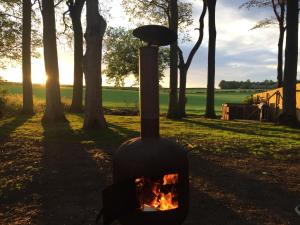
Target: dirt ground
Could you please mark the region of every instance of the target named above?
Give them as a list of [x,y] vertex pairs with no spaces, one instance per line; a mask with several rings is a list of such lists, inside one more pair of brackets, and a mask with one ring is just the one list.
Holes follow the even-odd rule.
[[[101,206],[101,190],[111,184],[112,166],[112,148],[94,149],[89,149],[77,143],[58,142],[58,143],[46,141],[42,145],[38,143],[7,142],[0,144],[0,173],[2,177],[2,190],[0,202],[0,224],[41,224],[66,225],[93,224]],[[300,161],[278,161],[266,158],[259,158],[245,153],[219,154],[199,151],[189,153],[190,169],[190,209],[184,225],[232,225],[236,224],[243,225],[248,224],[267,225],[285,224],[300,225],[300,217],[295,214],[294,207],[300,203]],[[3,179],[7,182],[4,186]]]

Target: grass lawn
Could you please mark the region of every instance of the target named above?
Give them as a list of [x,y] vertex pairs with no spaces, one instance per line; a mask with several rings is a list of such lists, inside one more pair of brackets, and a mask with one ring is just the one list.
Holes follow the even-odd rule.
[[[137,107],[139,99],[139,94],[137,88],[114,88],[105,87],[103,90],[103,101],[104,107],[110,108],[123,107]],[[246,97],[248,97],[256,91],[250,90],[216,90],[215,97],[215,109],[217,114],[220,114],[221,110],[221,105],[224,103],[240,103],[244,101]],[[198,114],[203,114],[205,109],[206,95],[206,89],[195,89],[187,89],[187,100],[188,98],[186,109],[187,113]],[[166,112],[168,105],[168,90],[163,88],[160,92],[160,106],[161,112]],[[45,100],[45,87],[42,85],[33,85],[33,93],[36,99],[36,100],[43,101]],[[61,95],[64,103],[70,103],[72,96],[72,87],[66,86],[61,86]],[[9,83],[4,85],[11,95],[22,94],[22,88],[21,84]]]
[[[295,206],[300,203],[300,130],[274,125],[270,123],[260,124],[258,122],[209,120],[199,117],[190,117],[182,121],[174,121],[161,117],[161,136],[172,138],[184,145],[189,152],[191,201],[189,214],[184,225],[217,224],[296,224],[299,218],[294,211]],[[101,190],[112,182],[112,153],[123,141],[139,135],[139,118],[135,116],[125,116],[107,115],[108,130],[86,132],[81,129],[83,120],[82,114],[67,114],[68,123],[63,123],[52,125],[41,125],[41,113],[31,117],[22,115],[8,116],[0,120],[0,224],[92,224],[101,205]]]
[[[290,128],[282,126],[276,126],[272,123],[265,123],[261,124],[256,121],[234,121],[212,120],[199,117],[193,117],[187,118],[181,121],[170,120],[162,116],[160,120],[161,136],[174,138],[191,150],[196,151],[229,152],[247,152],[256,155],[267,156],[272,158],[285,159],[299,157],[300,153],[299,149],[300,145],[300,130]],[[28,118],[22,115],[15,117],[5,119],[1,121],[0,140],[7,136],[20,138],[43,142],[46,132],[48,133],[47,140],[56,142],[62,140],[74,141],[94,147],[103,147],[103,144],[110,145],[114,148],[127,139],[139,135],[140,126],[139,117],[135,116],[127,116],[105,115],[109,126],[108,130],[86,133],[82,130],[83,118],[82,114],[67,114],[68,124],[61,123],[59,126],[47,127],[47,130],[40,124],[41,114],[35,116]],[[20,126],[18,126],[23,120],[25,122]],[[17,129],[9,131],[16,127]]]

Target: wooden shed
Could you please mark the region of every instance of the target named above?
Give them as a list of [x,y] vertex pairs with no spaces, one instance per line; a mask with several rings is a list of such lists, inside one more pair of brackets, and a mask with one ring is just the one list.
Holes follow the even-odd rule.
[[[262,102],[266,103],[269,105],[270,111],[270,118],[272,121],[276,121],[278,119],[278,115],[281,113],[282,109],[282,104],[283,92],[282,88],[279,88],[271,90],[255,94],[252,97],[254,102],[258,104]],[[300,121],[300,84],[299,82],[296,86],[296,114],[299,121]]]

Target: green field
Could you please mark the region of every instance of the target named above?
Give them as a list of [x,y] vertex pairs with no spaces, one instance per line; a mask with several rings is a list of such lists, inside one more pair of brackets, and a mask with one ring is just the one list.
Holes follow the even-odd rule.
[[[104,107],[110,108],[137,107],[139,99],[138,88],[125,88],[103,87],[103,101]],[[246,98],[255,92],[252,90],[216,90],[215,99],[215,110],[219,115],[221,111],[221,105],[224,103],[242,103]],[[187,108],[186,106],[187,113],[194,114],[203,114],[205,109],[206,93],[206,89],[196,88],[187,89]],[[161,112],[165,112],[168,107],[168,89],[161,89],[160,94],[160,106]],[[70,103],[72,96],[72,86],[61,86],[61,95],[64,103]],[[34,85],[33,88],[34,95],[36,99],[44,101],[45,97],[45,86],[41,85]],[[6,83],[5,87],[10,94],[22,94],[22,88],[21,84],[11,83]]]

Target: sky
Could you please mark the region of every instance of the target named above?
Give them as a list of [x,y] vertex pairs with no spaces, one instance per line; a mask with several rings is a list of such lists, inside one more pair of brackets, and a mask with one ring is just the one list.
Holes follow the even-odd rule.
[[[257,8],[251,10],[243,9],[239,9],[239,5],[246,0],[217,0],[216,17],[217,36],[216,53],[216,88],[221,80],[245,80],[249,79],[253,81],[276,80],[278,28],[275,24],[273,27],[262,29],[250,30],[258,21],[273,15],[272,8],[257,9]],[[200,48],[195,56],[188,72],[187,83],[187,87],[205,87],[207,78],[207,56],[208,36],[207,15],[204,31],[204,39]],[[71,46],[59,45],[58,50],[59,54],[60,84],[73,84],[73,54]],[[134,24],[130,23],[128,18],[120,5],[121,0],[111,0],[111,7],[110,16],[107,20],[110,27],[122,26],[128,28],[135,28]],[[189,28],[192,41],[188,42],[180,43],[180,47],[183,51],[186,58],[198,36],[197,29],[199,16],[202,10],[202,1],[197,0],[193,0],[193,14],[194,24]],[[43,54],[41,58],[32,60],[32,82],[45,84],[46,78],[44,70]],[[22,82],[21,66],[12,66],[5,70],[0,71],[0,76],[9,81]],[[162,86],[168,87],[169,81],[168,70],[161,84]],[[126,86],[131,86],[133,82],[132,76],[126,80]],[[104,75],[103,80],[103,85],[113,85],[106,82],[106,78]],[[41,54],[43,49],[40,49]]]

